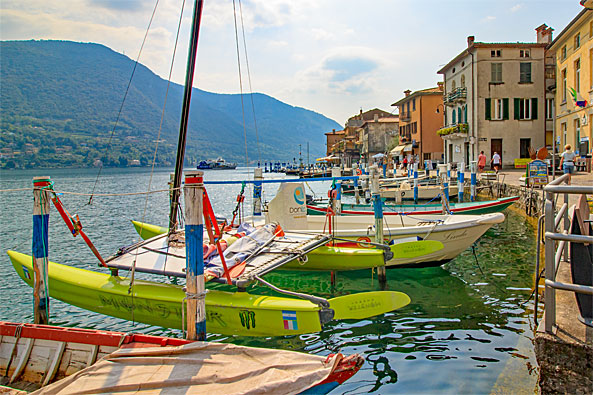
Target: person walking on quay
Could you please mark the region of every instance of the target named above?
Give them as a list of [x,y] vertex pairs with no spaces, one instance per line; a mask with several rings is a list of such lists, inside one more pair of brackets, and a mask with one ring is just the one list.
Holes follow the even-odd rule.
[[481,173],[482,173],[486,165],[486,159],[487,159],[484,153],[484,151],[481,151],[478,157],[478,172]]
[[406,170],[407,170],[408,162],[407,156],[405,157],[404,158],[402,164],[403,165],[403,169]]
[[496,152],[495,151],[491,160],[491,164],[494,169],[498,175],[501,165],[501,159],[500,155]]
[[576,159],[576,153],[571,150],[571,145],[567,144],[565,147],[565,151],[560,155],[562,159],[561,160],[560,165],[563,170],[564,174],[569,174],[568,184],[571,184],[571,176],[574,172],[575,167],[574,162],[575,157]]

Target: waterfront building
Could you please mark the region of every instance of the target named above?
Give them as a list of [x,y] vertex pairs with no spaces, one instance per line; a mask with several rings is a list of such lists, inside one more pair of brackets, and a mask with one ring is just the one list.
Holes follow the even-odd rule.
[[530,157],[530,150],[537,150],[545,145],[546,125],[544,108],[546,96],[545,69],[545,51],[551,40],[552,29],[539,27],[538,42],[492,43],[476,42],[473,35],[467,38],[467,47],[437,72],[444,76],[444,127],[437,132],[444,140],[445,161],[455,163],[476,161],[480,151],[484,151],[490,159],[495,151],[502,156],[503,165],[514,165],[515,159]]
[[326,156],[330,156],[332,153],[335,145],[344,138],[345,132],[344,130],[338,131],[337,132],[334,128],[331,132],[325,133],[326,139]]
[[440,161],[443,155],[443,142],[436,132],[443,127],[443,119],[442,115],[443,105],[443,84],[439,82],[438,86],[413,92],[406,90],[403,98],[392,104],[392,106],[397,106],[399,111],[399,145],[392,150],[392,154],[401,160],[405,156],[413,156],[418,159],[422,168],[425,160]]
[[559,151],[562,152],[564,145],[571,144],[574,150],[583,155],[591,153],[593,113],[593,58],[593,10],[585,8],[567,25],[551,44],[550,49],[555,55],[556,65],[556,87],[555,108],[556,112],[555,127]]
[[360,141],[362,142],[361,153],[361,157],[366,163],[370,163],[373,156],[381,153],[386,154],[388,148],[398,132],[399,119],[397,115],[391,115],[387,117],[380,117],[376,113],[373,120],[365,121],[360,128]]

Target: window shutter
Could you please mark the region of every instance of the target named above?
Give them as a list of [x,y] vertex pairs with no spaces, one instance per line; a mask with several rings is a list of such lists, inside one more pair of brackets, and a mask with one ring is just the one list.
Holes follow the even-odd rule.
[[503,118],[504,120],[508,120],[509,118],[509,99],[507,98],[503,98]]
[[515,120],[519,120],[520,118],[520,99],[518,98],[514,98],[514,118]]
[[491,100],[490,98],[486,98],[485,101],[485,119],[487,120],[491,120]]
[[532,114],[532,119],[535,120],[537,119],[538,115],[538,102],[537,98],[532,98],[532,110],[531,108]]

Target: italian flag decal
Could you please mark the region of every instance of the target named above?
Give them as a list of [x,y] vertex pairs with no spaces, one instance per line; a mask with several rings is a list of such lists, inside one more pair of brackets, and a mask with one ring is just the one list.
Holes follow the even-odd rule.
[[296,311],[282,311],[282,315],[284,327],[284,329],[289,330],[297,330],[298,328]]

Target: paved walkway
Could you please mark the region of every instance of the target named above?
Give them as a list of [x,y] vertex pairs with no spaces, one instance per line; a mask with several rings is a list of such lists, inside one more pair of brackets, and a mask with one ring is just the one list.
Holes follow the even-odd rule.
[[[504,169],[499,172],[499,181],[507,184],[517,186],[521,186],[525,184],[519,179],[525,175],[525,169],[510,169],[506,170]],[[593,185],[593,173],[578,172],[572,175],[572,184],[577,185]],[[560,177],[564,173],[560,172],[556,172],[556,178]],[[552,177],[550,175],[549,180],[552,181]],[[467,172],[465,177],[468,177]]]

